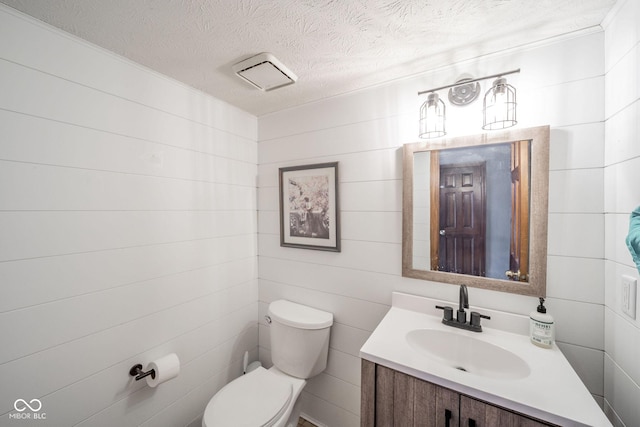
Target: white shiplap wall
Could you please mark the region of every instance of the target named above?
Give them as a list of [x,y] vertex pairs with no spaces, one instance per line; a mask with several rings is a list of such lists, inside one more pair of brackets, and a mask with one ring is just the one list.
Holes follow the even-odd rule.
[[628,275],[640,281],[640,276],[625,245],[630,212],[640,205],[640,116],[640,2],[633,0],[620,0],[605,21],[605,35],[606,141],[604,177],[605,181],[605,223],[606,227],[605,258],[605,303],[605,396],[607,404],[606,410],[617,426],[640,426],[640,369],[638,363],[640,359],[640,311],[634,321],[621,312],[621,275]]
[[[69,426],[181,426],[199,418],[212,394],[241,372],[242,353],[248,349],[256,359],[258,339],[257,226],[256,210],[257,120],[251,115],[0,5],[0,425],[30,425],[29,421],[12,419],[15,399],[41,399],[48,425]],[[179,377],[153,389],[131,381],[128,372],[131,365],[148,362],[171,352],[177,353],[183,366]]]
[[[303,394],[303,411],[328,426],[354,427],[359,425],[360,364],[357,352],[389,308],[391,292],[397,290],[453,301],[457,299],[457,290],[449,285],[401,278],[401,240],[402,180],[401,146],[417,140],[418,106],[425,100],[415,96],[418,91],[453,82],[464,72],[478,77],[521,67],[521,74],[508,78],[518,87],[520,128],[548,124],[552,127],[550,170],[548,308],[556,318],[558,343],[599,403],[604,395],[604,196],[603,181],[604,113],[604,32],[595,31],[459,64],[438,71],[260,117],[258,192],[260,307],[262,317],[269,302],[283,297],[335,313],[327,371],[310,381]],[[342,253],[332,253],[279,247],[278,198],[278,167],[339,160]],[[536,307],[536,298],[469,289],[471,304],[525,315]],[[463,109],[448,108],[448,135],[481,133],[481,101]],[[265,364],[271,363],[267,325],[260,323],[260,358]]]

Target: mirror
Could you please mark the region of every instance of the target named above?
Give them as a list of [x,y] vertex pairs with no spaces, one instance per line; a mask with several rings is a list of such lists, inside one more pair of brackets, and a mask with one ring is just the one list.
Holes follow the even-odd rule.
[[533,296],[545,296],[546,290],[547,227],[548,201],[549,126],[405,144],[403,150],[403,244],[402,275],[407,277],[482,288]]

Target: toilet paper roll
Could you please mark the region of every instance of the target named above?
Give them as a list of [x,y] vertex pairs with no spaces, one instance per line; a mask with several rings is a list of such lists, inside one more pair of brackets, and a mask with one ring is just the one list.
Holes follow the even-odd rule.
[[147,370],[153,369],[155,372],[154,379],[150,376],[146,377],[147,384],[151,387],[154,387],[177,376],[180,370],[180,363],[176,353],[172,353],[149,363]]

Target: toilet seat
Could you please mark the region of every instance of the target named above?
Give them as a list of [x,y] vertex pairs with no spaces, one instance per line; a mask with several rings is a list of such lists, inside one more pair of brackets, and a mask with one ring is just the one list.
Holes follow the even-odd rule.
[[275,424],[287,410],[292,398],[292,383],[285,378],[261,367],[231,382],[221,389],[211,400],[207,406],[203,418],[203,427],[212,427],[229,426],[240,427],[269,427]]

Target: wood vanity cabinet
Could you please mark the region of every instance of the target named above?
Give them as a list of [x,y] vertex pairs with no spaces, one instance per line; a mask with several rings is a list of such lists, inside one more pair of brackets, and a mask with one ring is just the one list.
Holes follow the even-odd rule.
[[537,427],[553,425],[510,411],[394,370],[363,359],[362,363],[361,396],[361,427]]

